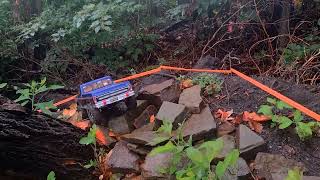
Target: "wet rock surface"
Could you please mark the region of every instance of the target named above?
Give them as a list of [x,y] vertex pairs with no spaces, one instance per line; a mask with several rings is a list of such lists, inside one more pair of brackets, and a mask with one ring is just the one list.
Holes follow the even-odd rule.
[[182,130],[182,134],[184,137],[188,137],[192,135],[192,139],[194,140],[198,140],[203,139],[206,137],[210,137],[215,135],[214,134],[216,127],[216,122],[213,117],[210,110],[209,106],[206,106],[201,112],[200,114],[193,114],[184,124]]
[[158,84],[153,84],[145,86],[141,91],[142,91],[140,95],[137,97],[140,99],[148,100],[153,104],[159,107],[160,107],[163,102],[166,101],[173,102],[177,102],[179,98],[181,91],[181,90],[178,85],[175,81],[174,79],[170,79]]
[[269,179],[272,180],[272,178],[271,174],[275,173],[286,174],[288,173],[288,170],[295,169],[293,168],[297,167],[305,171],[305,167],[302,163],[289,159],[288,159],[283,156],[277,154],[261,153],[261,152],[257,154],[255,161],[255,173],[260,177],[264,177],[269,180]]
[[163,154],[158,154],[154,156],[147,155],[145,159],[144,165],[143,163],[141,167],[142,171],[142,177],[148,179],[168,179],[170,178],[166,175],[161,173],[161,168],[166,167],[167,167],[171,164],[170,163],[172,156],[172,154],[170,153],[161,153]]
[[130,134],[128,134],[121,136],[121,140],[122,139],[126,141],[131,143],[138,144],[147,145],[154,142],[154,140],[157,136],[155,132],[153,131],[137,131]]
[[120,142],[117,142],[114,148],[107,154],[106,163],[107,167],[109,167],[110,168],[112,172],[120,173],[137,172],[139,171],[139,166],[138,159],[139,161],[139,156],[129,150],[127,146],[127,143],[123,141],[118,141]]
[[234,132],[236,130],[235,125],[227,121],[225,122],[224,122],[218,126],[217,131],[217,136],[220,137],[226,135],[227,135]]
[[233,136],[227,135],[225,135],[223,136],[217,139],[219,139],[223,141],[223,148],[219,154],[218,154],[217,158],[220,159],[224,159],[228,153],[230,153],[234,148],[235,150],[236,145],[235,144],[235,138]]
[[116,134],[121,135],[130,133],[132,129],[130,126],[129,122],[126,117],[127,116],[124,115],[120,116],[114,117],[108,121],[108,125],[109,129],[115,133]]
[[202,108],[204,107],[204,103],[201,96],[201,87],[198,85],[197,85],[186,89],[184,89],[180,96],[179,100],[179,104],[185,105],[191,113],[200,113]]
[[237,137],[236,142],[237,140],[237,146],[239,149],[242,157],[247,160],[254,159],[255,156],[258,152],[263,151],[266,149],[265,143],[264,139],[254,132],[251,129],[244,125],[240,124],[237,130]]
[[189,116],[187,108],[184,105],[172,103],[167,101],[165,101],[161,106],[156,116],[156,119],[158,124],[162,122],[160,121],[167,121],[172,123],[175,130],[177,128],[179,123],[181,123]]
[[150,117],[153,115],[157,114],[157,108],[153,105],[149,105],[151,106],[146,107],[146,109],[135,119],[133,124],[135,128],[140,128],[145,125],[147,125],[150,121]]

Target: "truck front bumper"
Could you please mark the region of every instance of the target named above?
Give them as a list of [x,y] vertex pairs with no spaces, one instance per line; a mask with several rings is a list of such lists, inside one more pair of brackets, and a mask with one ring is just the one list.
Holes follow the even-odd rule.
[[112,104],[116,102],[121,101],[125,99],[134,95],[135,95],[134,91],[131,90],[125,93],[121,94],[119,94],[119,95],[104,99],[95,103],[96,108],[101,108],[110,104]]

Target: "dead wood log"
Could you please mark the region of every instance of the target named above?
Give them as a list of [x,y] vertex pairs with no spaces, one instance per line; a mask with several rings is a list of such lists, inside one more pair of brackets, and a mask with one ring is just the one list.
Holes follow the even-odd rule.
[[79,129],[66,122],[43,115],[37,115],[16,111],[15,107],[13,111],[2,107],[0,102],[0,170],[3,172],[13,171],[17,174],[27,175],[33,179],[46,179],[47,174],[51,171],[55,171],[57,179],[93,179],[92,170],[87,170],[80,165],[84,164],[93,158],[93,152],[92,147],[80,145],[79,141],[81,137],[85,136],[86,132]]

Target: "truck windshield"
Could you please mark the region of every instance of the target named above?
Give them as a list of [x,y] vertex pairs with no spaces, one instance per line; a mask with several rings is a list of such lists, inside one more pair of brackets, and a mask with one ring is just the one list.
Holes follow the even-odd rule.
[[83,90],[86,94],[87,93],[94,90],[102,88],[111,84],[112,84],[112,81],[109,79],[104,79],[99,81],[86,85],[87,86],[83,86]]

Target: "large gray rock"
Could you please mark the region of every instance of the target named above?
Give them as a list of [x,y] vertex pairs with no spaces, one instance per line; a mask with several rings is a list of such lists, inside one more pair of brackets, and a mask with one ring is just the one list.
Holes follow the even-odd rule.
[[225,122],[224,122],[218,126],[217,131],[217,136],[220,137],[226,135],[227,135],[234,132],[236,130],[235,125],[227,121]]
[[101,142],[103,145],[108,146],[116,142],[117,141],[113,138],[109,136],[109,129],[107,127],[96,125],[98,130],[99,130],[103,133],[105,140],[105,142]]
[[141,167],[142,173],[143,178],[150,179],[169,179],[169,176],[165,174],[161,173],[161,169],[164,168],[166,168],[170,166],[172,155],[173,157],[172,153],[163,153],[153,156],[147,155],[144,162]]
[[179,86],[175,81],[174,79],[170,79],[161,83],[148,85],[144,87],[141,93],[138,97],[139,99],[143,99],[148,100],[153,104],[159,107],[161,106],[162,102],[166,101],[173,102],[177,102],[179,98],[181,91],[180,87]]
[[287,174],[290,169],[294,169],[296,166],[304,171],[305,169],[304,165],[301,163],[290,159],[286,159],[284,156],[275,154],[263,153],[258,153],[255,160],[255,168],[256,172],[255,172],[259,177],[263,177],[267,180],[272,180],[272,174],[276,173],[279,174]]
[[116,134],[121,135],[130,133],[132,130],[129,120],[127,119],[125,115],[121,115],[123,116],[112,117],[108,122],[108,128]]
[[146,155],[151,151],[151,147],[143,146],[135,144],[128,143],[127,145],[128,149],[132,151],[133,152],[137,153],[137,154],[145,156]]
[[188,137],[192,135],[192,139],[195,140],[200,140],[206,137],[213,136],[216,128],[216,122],[213,117],[210,110],[209,106],[206,106],[201,112],[200,114],[193,114],[184,124],[182,128],[182,134],[184,137]]
[[138,172],[139,170],[139,165],[138,160],[139,162],[139,156],[129,150],[127,146],[127,143],[122,141],[119,141],[111,151],[107,154],[106,163],[107,167],[109,167],[113,173],[123,173]]
[[146,125],[150,122],[150,118],[152,115],[156,115],[157,113],[157,108],[153,105],[148,106],[136,119],[135,119],[133,124],[135,128],[140,128],[145,125]]
[[137,107],[125,113],[126,118],[130,121],[133,120],[139,116],[150,104],[150,102],[146,100],[137,100]]
[[179,104],[185,105],[189,110],[192,113],[197,113],[197,114],[201,112],[201,110],[204,106],[204,104],[203,100],[201,96],[201,87],[198,85],[196,85],[189,88],[185,89],[184,89],[180,96],[179,100]]
[[223,136],[217,139],[219,139],[223,141],[223,148],[219,154],[217,156],[218,159],[224,159],[228,153],[230,153],[234,148],[235,150],[235,138],[233,136],[227,135],[225,135]]
[[159,121],[167,121],[172,123],[173,124],[173,128],[175,129],[177,128],[179,123],[182,123],[189,115],[187,108],[184,105],[172,103],[167,101],[164,101],[159,110],[156,116],[156,122],[158,127],[161,122]]
[[239,158],[236,165],[228,168],[227,169],[224,175],[221,179],[222,180],[246,180],[250,179],[251,175],[250,169],[247,164],[245,160],[241,158]]
[[157,134],[153,131],[138,131],[134,132],[130,133],[132,134],[128,134],[121,136],[121,140],[122,138],[123,140],[134,144],[138,144],[147,145],[153,143],[155,138],[157,137]]
[[264,139],[254,132],[251,129],[244,125],[240,124],[237,130],[237,137],[236,142],[237,140],[237,146],[239,149],[242,157],[247,160],[251,160],[255,158],[255,155],[259,152],[264,151],[266,148],[266,144],[264,140]]

